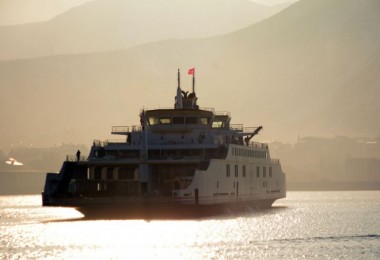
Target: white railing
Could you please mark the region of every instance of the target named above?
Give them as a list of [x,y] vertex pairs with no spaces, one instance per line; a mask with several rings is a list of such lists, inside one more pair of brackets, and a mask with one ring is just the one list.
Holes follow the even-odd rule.
[[216,111],[215,114],[217,116],[229,116],[230,118],[230,112],[224,111]]
[[243,124],[231,124],[230,126],[230,130],[239,131],[243,131]]
[[94,140],[93,142],[93,146],[100,147],[104,147],[110,145],[125,144],[126,142],[126,140],[124,139],[113,139],[109,140],[103,140],[105,141],[98,140]]
[[252,142],[250,142],[248,146],[250,147],[262,149],[268,149],[268,144],[264,143]]
[[114,133],[124,133],[137,132],[142,130],[141,126],[133,125],[131,126],[112,126],[112,128],[111,132]]

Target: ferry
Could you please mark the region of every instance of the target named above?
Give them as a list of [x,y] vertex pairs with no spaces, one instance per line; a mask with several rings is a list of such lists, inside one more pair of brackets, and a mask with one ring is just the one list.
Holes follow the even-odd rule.
[[193,75],[192,93],[182,91],[180,83],[180,73],[178,69],[178,84],[173,108],[145,109],[140,110],[140,121],[138,125],[130,126],[112,126],[112,134],[124,136],[123,140],[115,141],[94,140],[88,157],[81,156],[80,151],[74,156],[67,156],[59,173],[47,173],[42,198],[43,206],[71,207],[75,208],[86,216],[122,216],[145,217],[176,216],[183,217],[239,210],[270,207],[275,200],[286,197],[286,180],[279,159],[271,159],[268,144],[250,141],[262,130],[262,126],[256,127],[245,127],[241,124],[231,124],[231,117],[229,112],[216,112],[211,108],[200,108],[197,103],[198,98],[195,92],[195,74],[194,69],[188,72]]

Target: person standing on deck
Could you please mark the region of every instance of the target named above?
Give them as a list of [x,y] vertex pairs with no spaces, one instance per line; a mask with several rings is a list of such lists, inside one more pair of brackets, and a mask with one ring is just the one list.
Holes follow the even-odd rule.
[[77,161],[79,162],[80,161],[80,157],[81,153],[79,149],[76,154]]

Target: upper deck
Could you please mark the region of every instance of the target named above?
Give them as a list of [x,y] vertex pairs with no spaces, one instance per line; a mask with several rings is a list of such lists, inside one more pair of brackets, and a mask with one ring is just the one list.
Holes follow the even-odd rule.
[[[241,124],[230,124],[231,117],[229,112],[217,112],[212,108],[200,108],[197,104],[197,97],[193,87],[193,92],[189,93],[184,91],[180,88],[179,75],[178,73],[178,84],[177,93],[175,97],[174,107],[170,108],[148,109],[144,109],[140,111],[140,126],[116,126],[112,127],[112,134],[123,135],[127,135],[126,144],[135,147],[140,145],[149,148],[162,146],[185,149],[211,148],[225,146],[232,144],[244,145],[248,146],[252,137],[260,131],[263,127],[245,127]],[[142,147],[140,149],[147,149]]]
[[143,120],[142,125],[148,126],[179,125],[200,125],[209,126],[213,120],[214,114],[212,111],[203,110],[185,109],[158,109],[154,110],[147,110],[141,115]]

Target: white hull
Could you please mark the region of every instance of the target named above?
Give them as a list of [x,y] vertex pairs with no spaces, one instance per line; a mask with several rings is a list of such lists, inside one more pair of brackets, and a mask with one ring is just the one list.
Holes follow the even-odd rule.
[[[186,189],[173,190],[173,200],[182,204],[195,204],[195,190],[198,190],[198,198],[197,200],[199,205],[207,205],[229,203],[244,202],[266,200],[274,200],[286,197],[285,178],[278,160],[273,160],[266,158],[245,157],[233,154],[233,149],[244,149],[248,151],[254,151],[254,149],[249,149],[243,146],[231,145],[226,159],[215,159],[211,160],[208,169],[204,171],[198,170],[195,173],[194,179],[191,185]],[[227,170],[228,164],[230,169],[228,175]],[[242,171],[245,166],[245,172]],[[234,172],[237,168],[237,173]]]

